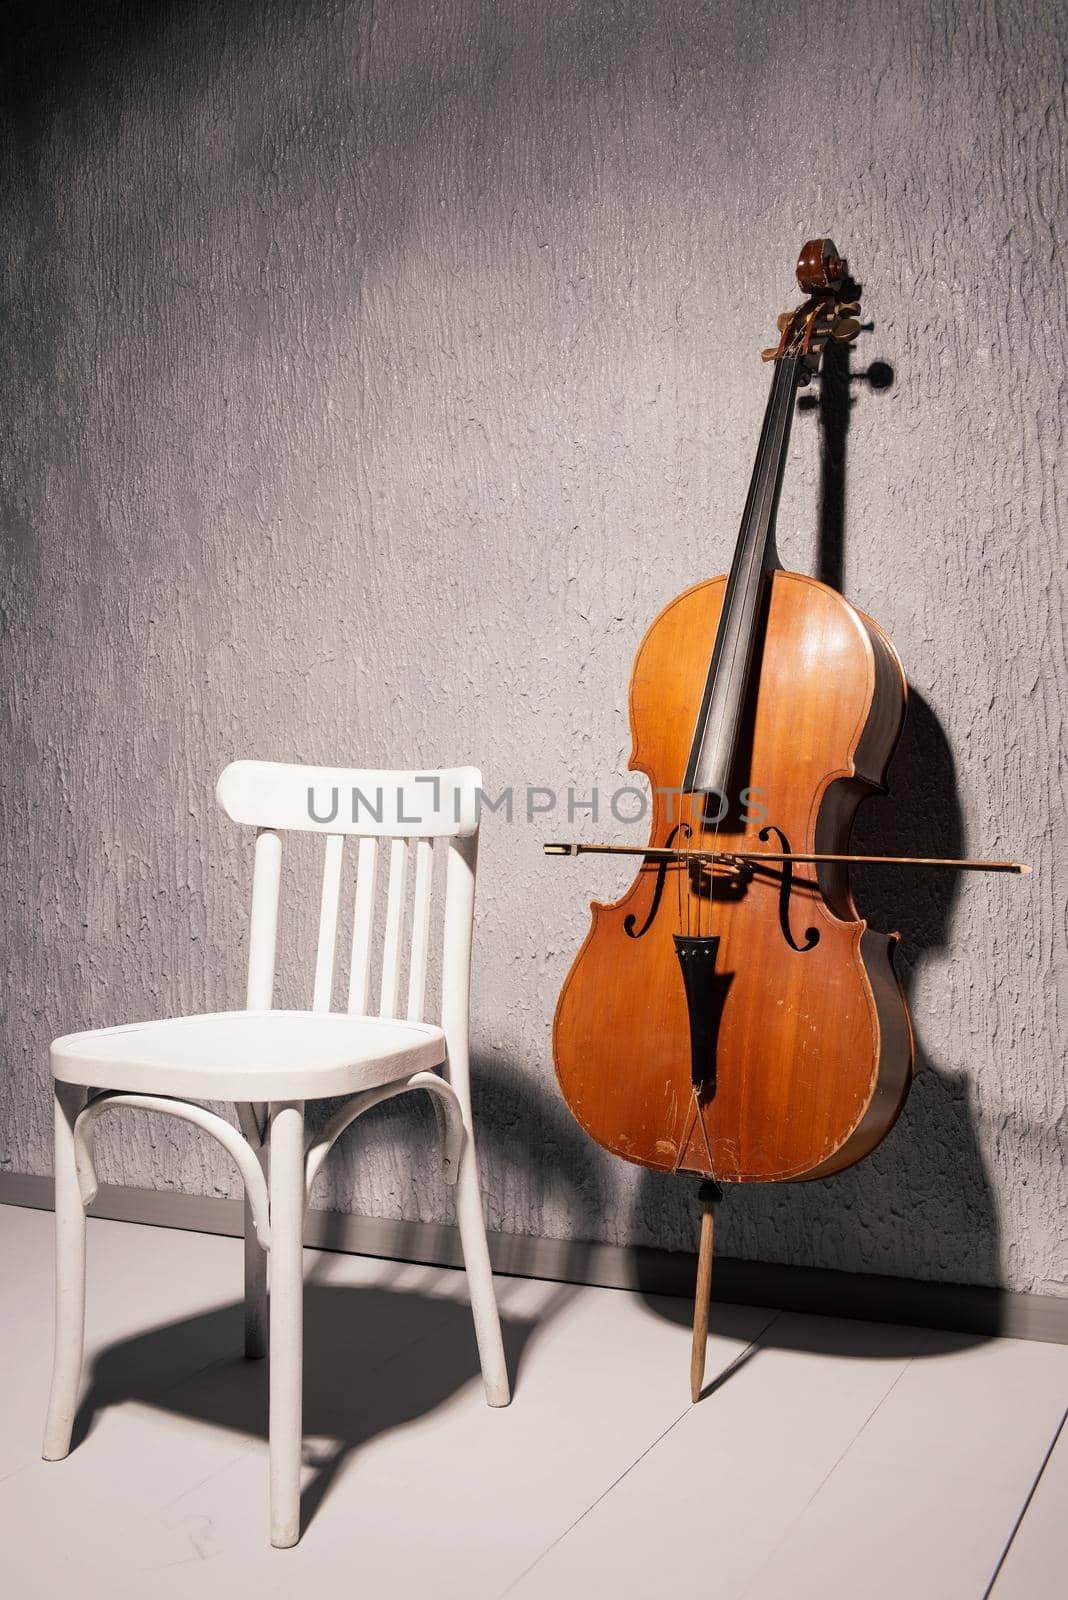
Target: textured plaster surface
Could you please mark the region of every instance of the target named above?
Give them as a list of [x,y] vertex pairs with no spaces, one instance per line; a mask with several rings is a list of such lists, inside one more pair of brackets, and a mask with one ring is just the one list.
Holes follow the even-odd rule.
[[[897,927],[918,1042],[918,1079],[901,1123],[872,1160],[836,1181],[732,1195],[721,1213],[722,1247],[732,1254],[1064,1293],[1064,549],[1059,464],[1067,314],[1055,233],[1065,205],[1061,47],[1053,4],[590,3],[592,1],[9,7],[3,154],[2,319],[3,986],[2,1166],[25,1173],[50,1169],[49,1038],[77,1027],[241,1003],[250,841],[215,812],[213,777],[233,755],[377,765],[479,762],[491,792],[628,782],[627,674],[642,629],[670,597],[729,563],[766,382],[756,355],[785,305],[800,240],[827,231],[849,255],[876,326],[852,357],[893,366],[889,389],[854,383],[845,456],[821,464],[820,413],[799,414],[778,528],[783,563],[828,577],[889,630],[914,686],[910,724],[884,799],[858,825],[859,848],[1019,855],[1035,863],[1030,880],[867,874],[857,893],[874,926]],[[557,991],[587,926],[586,900],[623,891],[625,864],[546,862],[540,839],[593,827],[586,814],[527,824],[491,816],[484,829],[474,991],[476,1065],[484,1184],[492,1226],[513,1232],[692,1246],[694,1185],[647,1177],[599,1152],[568,1119],[551,1076],[550,1024]],[[316,1199],[343,1209],[428,1219],[446,1215],[426,1111],[386,1107],[347,1136]],[[237,1182],[218,1149],[179,1124],[133,1116],[100,1126],[100,1171],[108,1181],[230,1195]],[[310,993],[310,910],[291,920],[279,997],[297,1004]],[[639,836],[607,814],[601,836]]]

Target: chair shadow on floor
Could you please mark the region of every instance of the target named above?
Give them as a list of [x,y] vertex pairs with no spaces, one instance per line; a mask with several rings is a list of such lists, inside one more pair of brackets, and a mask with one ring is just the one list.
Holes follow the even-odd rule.
[[[314,1267],[305,1287],[304,1402],[304,1464],[312,1469],[302,1493],[302,1529],[307,1528],[349,1458],[374,1438],[431,1414],[481,1376],[469,1304],[464,1300],[399,1286],[357,1285],[317,1281]],[[266,1440],[268,1364],[243,1357],[243,1306],[237,1301],[132,1335],[105,1348],[91,1365],[88,1387],[75,1424],[73,1449],[81,1444],[106,1409],[137,1401],[183,1418]],[[504,1346],[513,1387],[529,1337],[555,1308],[555,1300],[535,1318],[500,1313]]]
[[[342,1216],[329,1210],[320,1214],[326,1252],[311,1257],[304,1288],[304,1462],[313,1469],[302,1493],[302,1529],[307,1528],[352,1454],[377,1437],[432,1413],[481,1377],[470,1307],[465,1297],[438,1292],[464,1282],[455,1269],[381,1261],[376,1285],[325,1282],[331,1247],[341,1247]],[[87,1388],[75,1422],[71,1448],[77,1449],[105,1410],[137,1401],[183,1418],[267,1439],[267,1363],[243,1358],[243,1304],[238,1300],[143,1331],[106,1347],[87,1369]],[[480,1150],[490,1192],[512,1173],[529,1170],[531,1148],[538,1148],[541,1179],[554,1194],[565,1194],[583,1220],[596,1216],[607,1205],[606,1186],[592,1146],[557,1099],[500,1070],[498,1063],[475,1057],[473,1089]],[[432,1107],[414,1098],[410,1106],[382,1105],[344,1134],[338,1153],[369,1155],[378,1137],[392,1138],[402,1128],[415,1166],[437,1149],[438,1128]],[[571,1283],[546,1284],[535,1313],[520,1316],[510,1309],[507,1279],[497,1279],[497,1295],[505,1353],[514,1399],[521,1393],[521,1367],[529,1345],[577,1292]],[[312,1117],[321,1121],[326,1103],[316,1102]],[[422,1287],[412,1287],[412,1274],[422,1274]],[[578,1243],[574,1249],[580,1259],[589,1247]],[[89,1296],[95,1292],[90,1264]]]

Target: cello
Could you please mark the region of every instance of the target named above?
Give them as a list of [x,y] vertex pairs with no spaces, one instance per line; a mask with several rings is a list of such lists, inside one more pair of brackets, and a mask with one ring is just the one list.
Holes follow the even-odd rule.
[[899,656],[880,625],[823,582],[781,568],[775,548],[775,520],[798,390],[817,373],[828,341],[852,341],[860,330],[858,290],[830,239],[805,243],[795,270],[804,301],[779,319],[780,341],[762,356],[772,367],[771,385],[730,575],[698,583],[673,600],[652,623],[639,646],[630,681],[631,769],[644,773],[652,789],[649,845],[546,844],[547,854],[620,853],[643,858],[629,891],[613,904],[593,902],[591,927],[564,983],[554,1020],[553,1049],[558,1083],[572,1115],[600,1146],[641,1167],[701,1178],[703,1206],[690,1386],[696,1401],[703,1377],[714,1211],[725,1185],[809,1180],[838,1173],[867,1156],[890,1131],[906,1099],[913,1073],[913,1029],[892,958],[897,936],[871,930],[854,901],[848,869],[857,860],[907,860],[919,865],[1023,872],[1021,863],[850,856],[847,841],[862,798],[883,788],[906,712],[907,681]]

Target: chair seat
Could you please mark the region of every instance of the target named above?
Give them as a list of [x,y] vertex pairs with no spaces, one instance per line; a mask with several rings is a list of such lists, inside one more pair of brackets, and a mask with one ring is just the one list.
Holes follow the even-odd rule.
[[440,1066],[446,1060],[445,1035],[436,1025],[336,1013],[274,1010],[222,1012],[144,1022],[72,1034],[53,1041],[50,1052],[52,1073],[57,1080],[99,1088],[235,1101],[303,1099],[349,1094]]

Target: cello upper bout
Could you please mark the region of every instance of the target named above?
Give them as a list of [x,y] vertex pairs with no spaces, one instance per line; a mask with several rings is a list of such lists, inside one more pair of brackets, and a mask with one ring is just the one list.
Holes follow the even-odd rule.
[[854,756],[854,764],[859,773],[880,789],[885,789],[887,771],[903,730],[908,704],[908,681],[901,659],[886,631],[865,612],[854,608],[868,634],[874,654],[876,679],[871,708],[865,730]]
[[[880,663],[883,656],[897,662],[889,647],[879,653],[861,616],[837,591],[805,575],[776,570],[769,577],[755,648],[760,665],[744,720],[744,745],[734,769],[735,788],[755,785],[770,793],[780,819],[789,812],[789,822],[768,817],[790,834],[793,849],[811,848],[817,798],[834,779],[851,777],[881,681],[893,682]],[[710,652],[722,608],[726,579],[721,576],[687,589],[659,614],[644,636],[635,659],[630,684],[631,766],[646,773],[655,788],[666,790],[681,783],[698,719]]]
[[[633,661],[628,694],[632,747],[628,767],[645,773],[653,786],[679,784],[699,712],[711,645],[720,616],[727,579],[721,575],[689,587],[663,608],[648,626]],[[664,693],[664,683],[670,684],[671,693]]]

